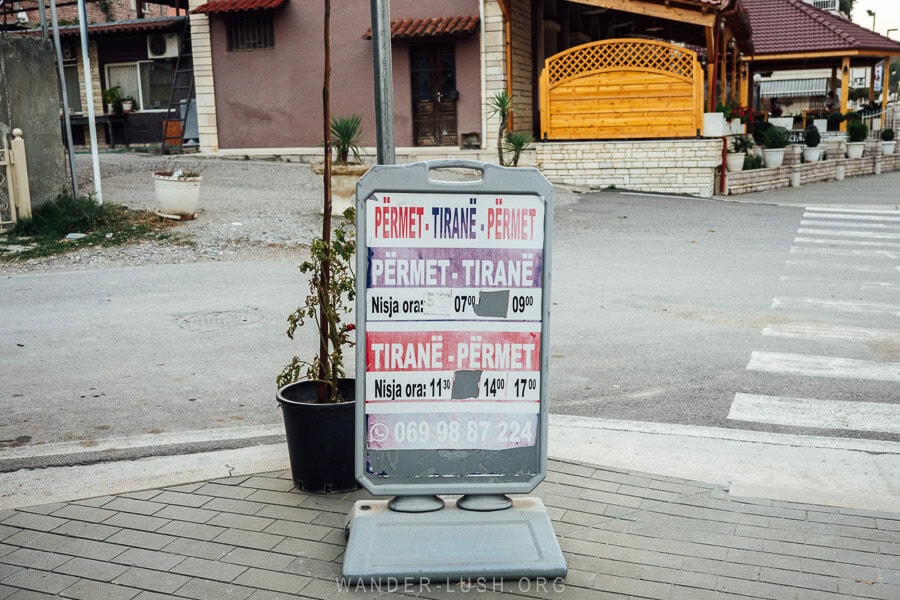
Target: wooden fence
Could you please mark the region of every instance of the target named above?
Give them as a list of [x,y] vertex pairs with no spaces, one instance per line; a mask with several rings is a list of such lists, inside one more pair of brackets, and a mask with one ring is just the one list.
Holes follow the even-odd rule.
[[540,105],[541,137],[546,140],[621,139],[695,137],[701,127],[703,107],[703,75],[696,53],[679,46],[651,40],[629,38],[599,41],[570,48],[547,59],[540,80]]

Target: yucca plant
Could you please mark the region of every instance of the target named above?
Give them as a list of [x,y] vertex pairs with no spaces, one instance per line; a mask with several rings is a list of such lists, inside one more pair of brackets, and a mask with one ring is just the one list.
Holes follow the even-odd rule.
[[349,156],[351,152],[357,161],[361,161],[358,145],[360,141],[362,117],[358,114],[354,114],[349,116],[344,116],[336,115],[332,116],[330,129],[332,136],[332,146],[336,152],[337,158],[336,162],[340,164],[346,164],[349,160]]
[[508,132],[504,141],[504,150],[512,155],[506,166],[517,166],[522,152],[528,149],[534,140],[531,134],[525,131]]
[[504,154],[504,141],[508,132],[510,118],[513,112],[512,105],[512,98],[506,90],[495,93],[489,104],[491,112],[491,116],[497,115],[500,119],[500,123],[497,142],[498,160],[500,165],[505,165]]

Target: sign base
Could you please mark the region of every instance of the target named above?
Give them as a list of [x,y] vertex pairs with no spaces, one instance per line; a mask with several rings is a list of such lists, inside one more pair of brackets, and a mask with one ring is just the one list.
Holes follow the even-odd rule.
[[512,508],[488,512],[478,512],[459,508],[454,499],[445,499],[446,507],[432,513],[403,513],[390,510],[387,501],[357,501],[348,516],[349,538],[343,565],[343,578],[353,584],[389,581],[412,581],[416,584],[476,580],[483,577],[489,581],[544,578],[548,580],[566,576],[567,567],[549,517],[541,500],[536,497],[513,498]]

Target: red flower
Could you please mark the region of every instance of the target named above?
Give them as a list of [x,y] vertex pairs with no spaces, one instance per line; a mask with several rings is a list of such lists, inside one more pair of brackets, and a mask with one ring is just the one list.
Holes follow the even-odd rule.
[[351,323],[345,326],[347,331],[351,331],[355,330],[355,324]]

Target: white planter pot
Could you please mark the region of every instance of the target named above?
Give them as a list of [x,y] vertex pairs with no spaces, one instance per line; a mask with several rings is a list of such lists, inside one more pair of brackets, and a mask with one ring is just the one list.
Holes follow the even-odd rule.
[[793,117],[770,117],[768,121],[771,125],[775,126],[782,127],[790,131],[793,127]]
[[728,122],[729,127],[732,134],[745,134],[745,124],[740,121],[740,119],[734,119]]
[[153,175],[156,197],[159,204],[159,211],[161,215],[187,219],[193,218],[197,210],[199,202],[200,184],[203,176],[187,177],[175,177],[154,173]]
[[853,142],[847,144],[847,149],[846,153],[848,159],[858,159],[862,157],[864,153],[865,146],[865,142]]
[[821,157],[822,149],[820,146],[812,147],[803,147],[803,161],[808,163],[809,162],[818,162]]
[[704,113],[703,118],[703,130],[702,135],[705,137],[721,137],[727,134],[725,117],[721,112],[713,112],[711,113]]
[[890,155],[894,154],[896,141],[882,141],[882,155]]
[[[356,163],[350,164],[333,164],[331,174],[332,198],[331,216],[341,216],[350,206],[355,206],[356,192],[356,185],[358,181],[369,169],[369,165]],[[314,172],[320,175],[324,175],[324,164],[316,163],[311,167]]]
[[777,168],[783,165],[785,149],[781,148],[775,149],[764,148],[763,151],[764,163],[766,168]]
[[747,153],[742,152],[740,153],[726,153],[726,167],[728,172],[737,172],[742,171],[746,154]]

